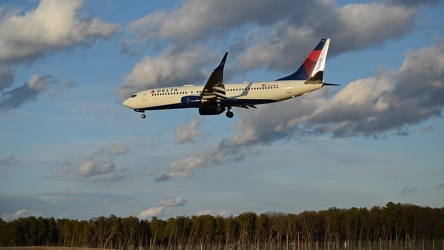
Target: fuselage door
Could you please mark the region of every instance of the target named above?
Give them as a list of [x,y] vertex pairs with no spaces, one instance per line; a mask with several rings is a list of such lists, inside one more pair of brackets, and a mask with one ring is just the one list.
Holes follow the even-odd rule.
[[287,93],[291,93],[291,83],[289,80],[287,83],[286,91]]
[[147,93],[146,90],[143,94],[143,101],[147,101]]

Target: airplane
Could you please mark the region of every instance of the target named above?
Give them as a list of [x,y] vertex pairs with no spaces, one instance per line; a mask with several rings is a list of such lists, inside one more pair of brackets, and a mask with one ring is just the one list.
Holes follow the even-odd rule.
[[213,71],[204,86],[196,86],[192,84],[174,87],[155,88],[137,92],[123,102],[123,105],[137,112],[141,112],[141,118],[146,119],[145,111],[150,110],[161,110],[191,108],[197,108],[200,115],[218,115],[226,111],[226,116],[231,119],[235,114],[230,110],[234,107],[249,109],[250,108],[257,108],[256,105],[277,102],[304,95],[321,88],[324,86],[338,86],[338,84],[326,83],[323,79],[323,75],[330,39],[326,38],[321,40],[315,48],[305,60],[298,70],[291,74],[273,81],[257,82],[248,82],[232,84],[223,84],[223,72],[228,53],[226,52],[219,64]]

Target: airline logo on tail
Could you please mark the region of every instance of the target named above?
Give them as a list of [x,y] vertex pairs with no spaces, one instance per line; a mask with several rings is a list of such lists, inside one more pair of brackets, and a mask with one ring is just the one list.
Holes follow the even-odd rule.
[[[329,45],[329,39],[322,39],[319,45],[322,45],[320,49],[321,50],[317,50],[318,47],[314,50],[306,61],[309,59],[313,60],[314,66],[314,70],[312,67],[311,74],[308,73],[311,71],[307,68],[307,73],[309,77],[313,77],[316,73],[320,71],[324,71],[325,66],[325,62]],[[312,55],[313,55],[313,59],[312,59]],[[304,64],[305,66],[305,61]]]
[[325,66],[325,62],[329,46],[330,39],[322,39],[316,47],[306,59],[297,71],[292,74],[277,80],[307,80],[314,76],[314,75],[320,71],[323,71]]

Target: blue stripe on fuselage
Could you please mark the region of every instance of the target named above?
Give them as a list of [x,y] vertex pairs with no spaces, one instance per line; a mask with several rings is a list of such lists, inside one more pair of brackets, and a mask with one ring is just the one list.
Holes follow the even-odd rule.
[[[265,104],[269,103],[276,102],[276,100],[266,99],[243,99],[241,100],[229,100],[223,103],[222,106],[227,107],[234,107],[244,105],[254,105]],[[139,110],[158,110],[173,109],[177,109],[186,108],[181,105],[181,103],[176,103],[172,104],[164,105],[154,107],[150,107],[138,109]],[[214,106],[210,105],[204,105],[200,107],[206,107],[210,108]]]

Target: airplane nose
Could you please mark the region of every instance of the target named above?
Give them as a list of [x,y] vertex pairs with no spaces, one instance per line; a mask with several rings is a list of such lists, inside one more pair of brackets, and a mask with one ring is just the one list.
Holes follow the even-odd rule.
[[123,105],[129,108],[131,108],[131,101],[129,97],[128,99],[126,99],[123,103]]

